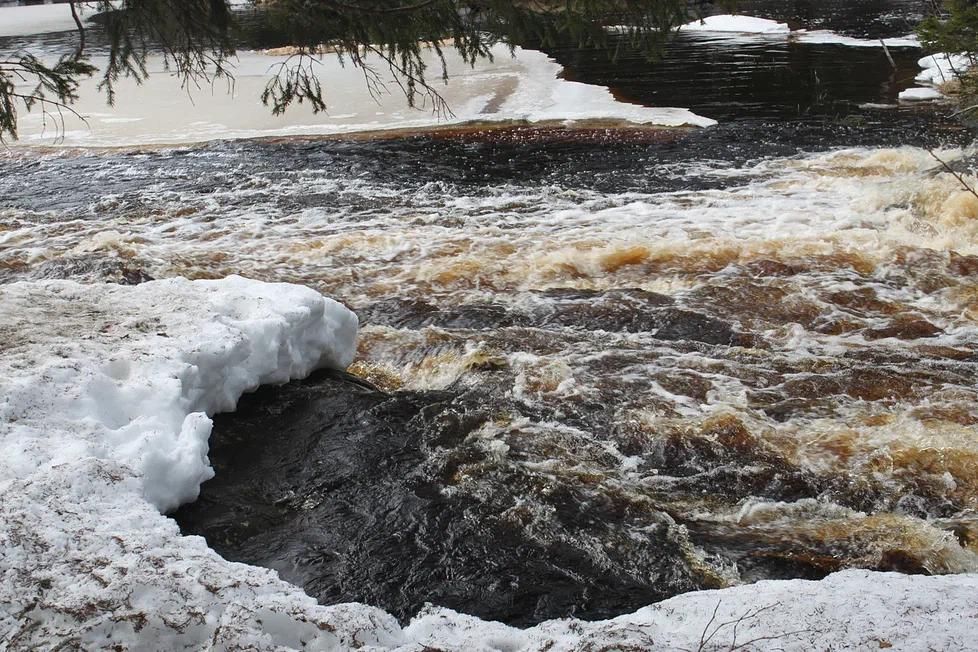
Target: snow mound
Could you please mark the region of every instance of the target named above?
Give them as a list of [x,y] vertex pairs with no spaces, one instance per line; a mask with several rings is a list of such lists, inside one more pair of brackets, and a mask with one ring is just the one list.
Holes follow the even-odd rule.
[[972,64],[971,58],[960,54],[938,53],[922,57],[917,63],[923,70],[914,79],[919,83],[938,85],[953,80],[961,73],[969,69]]
[[0,479],[28,479],[36,473],[91,458],[109,460],[129,468],[140,480],[140,492],[157,510],[166,511],[197,497],[200,483],[214,475],[207,460],[210,414],[233,409],[240,395],[265,383],[282,383],[323,366],[346,367],[354,355],[358,321],[351,311],[311,290],[286,284],[270,285],[233,277],[220,281],[165,280],[132,287],[109,285],[82,285],[71,282],[17,283],[0,288],[0,330],[4,351],[0,368],[0,441],[6,454],[0,460]]
[[938,53],[920,58],[917,64],[924,70],[916,76],[915,81],[925,87],[907,89],[899,94],[899,99],[905,101],[929,101],[939,99],[945,95],[936,87],[956,79],[961,74],[973,66],[972,58],[961,54]]
[[943,94],[938,89],[927,87],[922,88],[909,88],[899,93],[898,98],[904,101],[929,101],[942,98]]
[[354,355],[358,320],[348,309],[308,288],[231,278],[218,281],[164,280],[136,286],[83,285],[63,280],[0,285],[0,445],[0,629],[3,649],[49,649],[65,643],[83,649],[198,649],[205,641],[219,648],[270,649],[276,646],[333,648],[392,643],[397,621],[380,611],[364,607],[323,609],[298,589],[279,580],[274,572],[225,562],[198,537],[181,537],[176,524],[159,513],[197,496],[199,483],[212,475],[206,456],[211,413],[233,409],[239,396],[263,383],[281,383],[321,367],[346,367]]
[[438,649],[482,651],[499,650],[528,650],[558,652],[598,649],[633,650],[773,650],[792,651],[890,648],[905,650],[944,649],[975,649],[971,629],[978,624],[978,614],[974,607],[974,593],[978,588],[978,576],[924,577],[854,570],[837,573],[821,581],[769,581],[726,589],[685,594],[608,621],[586,622],[571,620],[549,621],[529,630],[519,630],[496,623],[489,623],[445,609],[427,608],[404,630],[409,640]]
[[682,30],[698,32],[728,32],[758,34],[786,34],[790,32],[789,26],[785,23],[755,17],[738,15],[717,15],[688,23],[680,28]]

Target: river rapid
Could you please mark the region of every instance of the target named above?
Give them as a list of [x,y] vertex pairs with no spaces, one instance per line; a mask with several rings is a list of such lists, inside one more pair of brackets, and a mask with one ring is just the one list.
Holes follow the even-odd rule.
[[[713,128],[652,129],[595,123],[573,130],[558,124],[473,125],[388,136],[228,140],[175,147],[13,148],[0,155],[0,282],[44,278],[135,283],[149,278],[242,276],[306,284],[349,305],[361,318],[359,356],[347,374],[323,373],[301,383],[261,389],[216,421],[210,457],[218,475],[174,518],[228,558],[273,568],[324,603],[365,601],[407,619],[427,602],[522,626],[559,616],[598,618],[621,614],[677,593],[772,578],[816,578],[851,567],[929,574],[978,572],[978,199],[942,168],[931,151],[976,183],[962,153],[971,136],[946,118],[947,106],[896,106],[896,93],[912,84],[919,50],[895,50],[895,70],[879,48],[681,35],[658,67],[625,55],[614,67],[594,53],[554,47],[567,79],[610,86],[619,100],[684,106],[721,123]],[[757,3],[750,13],[867,39],[905,35],[926,2]]]

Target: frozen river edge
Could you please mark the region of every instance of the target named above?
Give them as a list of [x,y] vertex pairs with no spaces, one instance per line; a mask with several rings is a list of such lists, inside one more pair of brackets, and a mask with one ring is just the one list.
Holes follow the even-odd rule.
[[969,649],[977,616],[978,575],[927,577],[859,571],[840,572],[822,581],[778,581],[682,595],[606,622],[556,620],[523,631],[430,606],[405,627],[380,609],[354,604],[324,607],[268,570],[225,561],[197,537],[184,537],[162,512],[195,497],[200,483],[212,475],[206,456],[211,414],[234,409],[239,396],[261,384],[286,382],[322,367],[344,368],[355,352],[357,318],[344,307],[304,287],[231,278],[215,281],[163,280],[135,286],[85,285],[64,281],[14,283],[0,288],[0,325],[3,373],[0,377],[0,440],[6,453],[0,465],[0,638],[6,649],[48,649],[66,644],[84,649],[422,649],[426,646],[449,650],[726,649],[747,644],[747,649]]

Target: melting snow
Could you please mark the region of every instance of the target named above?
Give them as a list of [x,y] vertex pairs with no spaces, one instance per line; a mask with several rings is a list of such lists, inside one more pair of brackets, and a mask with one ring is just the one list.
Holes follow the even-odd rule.
[[736,15],[718,15],[691,22],[680,28],[685,31],[722,32],[730,32],[760,34],[787,34],[790,30],[787,24],[771,20],[748,16]]
[[916,76],[915,81],[925,87],[907,89],[899,94],[899,99],[906,101],[925,101],[943,98],[943,93],[936,87],[956,79],[959,75],[973,66],[973,60],[967,55],[943,53],[938,53],[922,57],[917,64],[924,70]]

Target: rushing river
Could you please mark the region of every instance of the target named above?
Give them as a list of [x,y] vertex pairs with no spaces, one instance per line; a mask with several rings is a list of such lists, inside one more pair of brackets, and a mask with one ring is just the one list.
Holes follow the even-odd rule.
[[[348,376],[329,374],[247,396],[237,413],[217,417],[210,456],[218,475],[175,518],[230,559],[272,567],[325,603],[362,600],[407,618],[427,601],[519,625],[565,615],[593,618],[620,614],[678,592],[770,578],[817,578],[847,566],[930,574],[978,570],[978,202],[926,150],[953,160],[970,137],[932,107],[888,107],[916,73],[917,50],[895,51],[896,70],[878,48],[684,36],[658,67],[626,57],[617,63],[566,47],[552,51],[571,79],[610,85],[620,99],[691,107],[722,124],[706,130],[536,127],[470,128],[393,138],[226,141],[180,148],[9,150],[0,160],[0,281],[58,277],[126,283],[178,275],[200,278],[231,274],[307,284],[350,305],[362,319],[359,357]],[[922,3],[758,3],[753,12],[859,37],[902,36]]]

